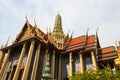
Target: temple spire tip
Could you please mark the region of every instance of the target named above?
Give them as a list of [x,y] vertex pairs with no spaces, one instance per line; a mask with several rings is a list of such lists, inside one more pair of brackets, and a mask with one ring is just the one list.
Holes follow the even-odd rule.
[[26,13],[25,18],[27,20],[28,20],[27,15]]
[[99,27],[97,27],[96,32],[97,33],[99,29]]
[[34,23],[36,26],[36,21],[34,17]]

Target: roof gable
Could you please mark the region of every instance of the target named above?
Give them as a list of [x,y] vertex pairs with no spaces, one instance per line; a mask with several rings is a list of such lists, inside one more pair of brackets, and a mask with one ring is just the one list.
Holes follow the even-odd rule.
[[19,34],[17,35],[15,40],[14,43],[17,43],[24,40],[33,36],[32,29],[33,29],[32,25],[28,24],[30,23],[26,21],[26,22],[23,27]]
[[108,60],[115,59],[118,57],[116,51],[115,46],[108,46],[110,47],[106,47],[98,50],[97,60],[100,61]]
[[46,43],[47,43],[47,38],[46,34],[39,29],[35,23],[35,26],[34,27],[30,24],[29,23],[27,20],[22,29],[16,38],[13,44],[20,42],[33,37],[37,37],[41,39]]

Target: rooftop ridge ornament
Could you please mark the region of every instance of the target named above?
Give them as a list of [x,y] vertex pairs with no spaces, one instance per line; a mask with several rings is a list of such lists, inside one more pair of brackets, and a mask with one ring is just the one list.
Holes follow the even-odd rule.
[[26,21],[28,21],[27,14],[25,16]]
[[36,26],[36,21],[34,17],[34,23]]
[[87,38],[88,36],[89,28],[87,28],[86,35]]
[[97,26],[96,33],[98,33],[99,28]]
[[35,18],[34,19],[34,28],[37,28],[38,29]]

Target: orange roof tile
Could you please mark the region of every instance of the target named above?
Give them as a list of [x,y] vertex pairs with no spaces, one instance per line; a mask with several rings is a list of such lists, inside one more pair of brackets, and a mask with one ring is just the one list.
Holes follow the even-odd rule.
[[112,52],[116,51],[114,46],[109,46],[111,47],[108,47],[100,49],[100,51],[102,54],[110,52]]
[[92,36],[88,36],[87,42],[88,43],[86,44],[91,43],[95,42],[95,35],[90,35]]
[[72,42],[71,40],[70,45],[72,45],[85,42],[85,35],[72,39]]

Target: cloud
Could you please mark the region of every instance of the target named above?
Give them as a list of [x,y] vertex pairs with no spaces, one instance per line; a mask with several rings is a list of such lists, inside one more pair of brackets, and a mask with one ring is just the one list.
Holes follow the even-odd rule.
[[[55,0],[18,0],[20,1],[12,0],[13,1],[7,0],[1,0],[0,3],[0,10],[2,17],[2,24],[1,26],[3,30],[4,32],[3,32],[6,36],[4,36],[0,34],[0,37],[5,39],[8,37],[6,32],[4,30],[6,29],[7,23],[8,22],[12,28],[9,33],[11,37],[14,34],[14,36],[12,39],[12,40],[14,39],[16,34],[18,34],[18,33],[24,24],[25,20],[24,18],[27,13],[28,17],[28,18],[31,24],[34,25],[34,17],[39,27],[39,28],[45,32],[46,30],[45,31],[46,26],[53,28],[54,26],[54,22],[55,16],[59,10],[62,17],[63,28],[66,34],[69,29],[70,29],[70,31],[74,30],[74,37],[78,36],[83,35],[85,34],[88,27],[90,28],[89,33],[90,34],[94,34],[96,30],[96,27],[99,27],[99,36],[102,47],[112,45],[114,45],[115,41],[120,39],[120,32],[119,34],[120,26],[119,20],[120,22],[120,4],[119,6],[120,2],[119,0],[59,0],[61,1]],[[1,40],[0,44],[4,44],[2,43],[6,40],[2,41]],[[16,30],[15,32],[14,30],[18,28],[17,32]],[[6,21],[6,26],[5,24]],[[4,21],[4,25],[3,23]],[[17,28],[16,27],[17,25]]]

